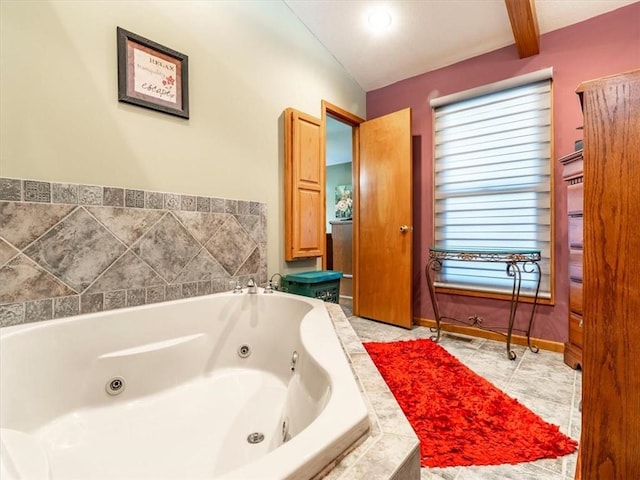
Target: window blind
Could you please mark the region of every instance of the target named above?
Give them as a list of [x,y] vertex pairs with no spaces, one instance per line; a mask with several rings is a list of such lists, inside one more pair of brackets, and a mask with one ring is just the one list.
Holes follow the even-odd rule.
[[[541,276],[540,297],[550,297],[551,219],[551,79],[545,79],[442,105],[434,109],[435,139],[435,241],[437,247],[452,248],[533,248],[541,250]],[[504,264],[446,261],[436,279],[436,285],[501,293],[510,293],[514,281],[506,275]],[[532,272],[522,271],[522,293],[535,294],[536,278]]]

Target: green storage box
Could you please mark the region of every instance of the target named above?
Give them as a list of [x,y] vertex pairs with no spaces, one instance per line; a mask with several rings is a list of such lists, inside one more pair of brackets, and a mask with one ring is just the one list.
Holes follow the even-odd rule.
[[300,295],[320,299],[327,302],[335,303],[339,303],[339,298],[340,280],[342,277],[342,272],[336,271],[309,271],[293,274],[285,275],[282,279],[282,289],[283,291]]

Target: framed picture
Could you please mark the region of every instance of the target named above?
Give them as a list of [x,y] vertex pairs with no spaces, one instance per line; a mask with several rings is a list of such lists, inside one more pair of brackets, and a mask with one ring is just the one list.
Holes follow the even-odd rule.
[[129,103],[185,118],[189,118],[188,83],[188,57],[183,54],[121,28],[117,26],[118,64],[118,101]]
[[339,185],[335,187],[335,217],[341,219],[351,219],[352,217],[353,204],[352,193],[352,185]]

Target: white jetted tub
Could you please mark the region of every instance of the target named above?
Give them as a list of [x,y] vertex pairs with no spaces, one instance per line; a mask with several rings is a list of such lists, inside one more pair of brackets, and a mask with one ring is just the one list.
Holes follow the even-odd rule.
[[40,479],[309,479],[321,471],[368,430],[367,411],[324,304],[314,299],[277,292],[268,295],[260,288],[256,294],[219,294],[0,329],[0,362],[1,479]]

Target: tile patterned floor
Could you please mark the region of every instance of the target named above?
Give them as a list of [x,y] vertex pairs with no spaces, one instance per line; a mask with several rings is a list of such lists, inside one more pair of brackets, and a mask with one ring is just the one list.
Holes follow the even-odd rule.
[[[514,361],[507,360],[505,343],[472,337],[444,334],[440,342],[443,347],[467,366],[547,421],[559,426],[561,431],[575,439],[580,439],[581,416],[578,407],[581,397],[581,372],[573,370],[564,364],[562,354],[542,350],[536,355],[525,347],[513,346],[517,357]],[[573,480],[577,455],[575,453],[557,459],[543,460],[512,465],[473,467],[421,468],[421,480],[508,480]],[[343,308],[352,326],[362,341],[394,341],[430,337],[431,333],[428,328],[416,326],[410,330],[352,316],[348,308]]]

